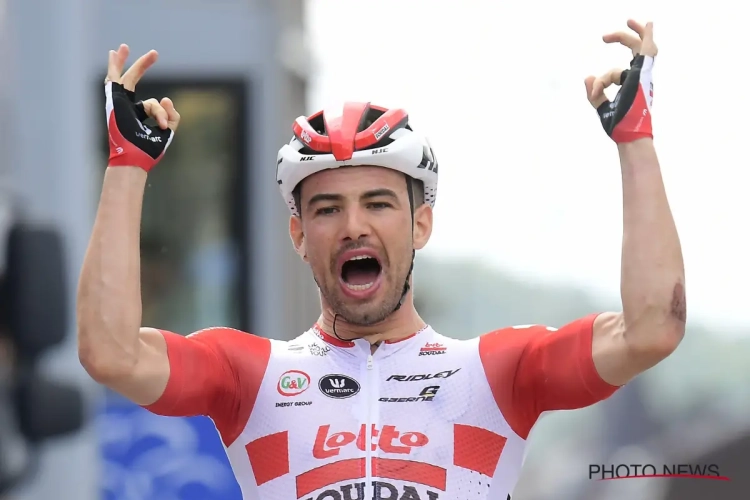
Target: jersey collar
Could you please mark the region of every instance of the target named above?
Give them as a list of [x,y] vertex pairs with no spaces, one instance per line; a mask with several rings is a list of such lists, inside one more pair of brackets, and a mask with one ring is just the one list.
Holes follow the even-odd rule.
[[[313,326],[312,331],[318,338],[333,346],[345,348],[351,348],[357,346],[357,341],[361,341],[365,339],[357,339],[353,341],[342,340],[325,332],[317,322]],[[398,339],[384,341],[383,344],[391,345],[392,344],[399,344],[411,339],[430,328],[428,324],[426,326],[411,335]]]

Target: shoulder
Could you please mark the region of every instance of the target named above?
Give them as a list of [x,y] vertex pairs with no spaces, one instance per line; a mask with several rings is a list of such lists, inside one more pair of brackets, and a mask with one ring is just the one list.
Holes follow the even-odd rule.
[[270,339],[229,327],[216,326],[202,329],[186,335],[187,339],[198,342],[212,345],[218,347],[241,347],[246,348],[254,346],[270,346]]
[[558,328],[541,324],[526,324],[522,325],[517,325],[509,326],[490,331],[479,337],[508,338],[517,337],[526,335],[530,335],[557,331]]
[[219,358],[232,365],[241,364],[245,361],[251,360],[256,364],[266,365],[270,357],[272,350],[272,343],[270,339],[229,327],[210,327],[193,332],[184,338],[189,342],[199,344],[210,350]]
[[528,343],[537,338],[557,331],[557,328],[539,324],[527,324],[504,327],[486,333],[479,336],[479,345],[481,351],[492,351],[506,349],[512,350],[525,348]]
[[331,350],[331,346],[316,335],[313,330],[309,330],[295,338],[287,341],[275,340],[271,340],[272,350],[272,357],[275,359],[292,359],[299,360],[300,358],[317,357],[321,357],[326,356]]

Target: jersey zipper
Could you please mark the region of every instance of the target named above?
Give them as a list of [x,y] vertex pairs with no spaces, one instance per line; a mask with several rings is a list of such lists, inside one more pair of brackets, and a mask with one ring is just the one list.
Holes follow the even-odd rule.
[[365,446],[366,452],[365,499],[369,499],[374,497],[372,482],[373,477],[372,470],[373,461],[372,444],[374,440],[372,434],[374,421],[373,414],[374,398],[375,394],[374,387],[375,387],[374,366],[373,354],[369,353],[367,359],[366,369],[367,399],[366,445]]

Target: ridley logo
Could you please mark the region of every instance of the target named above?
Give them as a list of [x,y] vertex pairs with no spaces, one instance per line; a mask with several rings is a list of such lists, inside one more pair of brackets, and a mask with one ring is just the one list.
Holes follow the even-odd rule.
[[443,378],[447,378],[453,375],[461,369],[448,370],[432,374],[403,375],[392,375],[387,378],[387,382],[392,380],[405,382],[406,381],[418,381],[434,379]]
[[437,343],[427,343],[420,349],[419,356],[434,355],[438,355],[445,354],[447,348],[441,344],[436,342]]
[[[424,434],[417,432],[408,432],[401,434],[393,425],[386,425],[380,432],[373,423],[371,430],[371,452],[380,449],[383,453],[402,454],[410,454],[413,447],[422,447],[429,443],[428,437]],[[366,425],[362,424],[357,435],[351,432],[337,432],[329,435],[330,425],[319,426],[313,448],[313,456],[318,459],[324,459],[339,455],[341,448],[356,442],[356,447],[361,451],[365,451],[366,431]]]
[[283,373],[279,379],[277,386],[277,390],[280,395],[289,397],[298,395],[305,391],[310,385],[310,377],[304,372],[297,370],[290,370]]

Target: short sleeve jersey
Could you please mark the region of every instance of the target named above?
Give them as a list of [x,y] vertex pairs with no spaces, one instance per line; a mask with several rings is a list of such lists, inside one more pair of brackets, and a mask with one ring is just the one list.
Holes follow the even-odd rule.
[[340,341],[315,326],[292,341],[276,341],[225,328],[210,328],[185,337],[164,331],[171,368],[169,381],[163,396],[147,409],[157,414],[177,416],[205,415],[214,420],[245,500],[349,500],[382,499],[417,500],[458,499],[507,500],[519,478],[527,436],[543,411],[585,407],[608,397],[617,389],[600,378],[591,357],[594,314],[558,329],[535,325],[500,329],[470,340],[457,340],[441,335],[429,326],[407,338],[381,344],[373,353],[367,340]]

